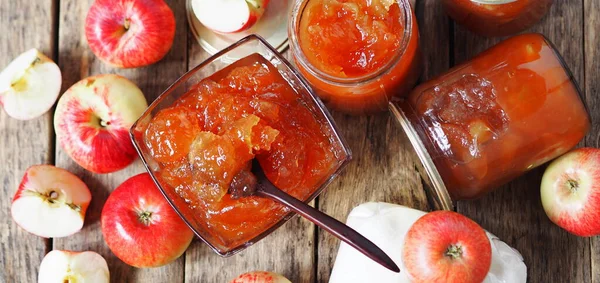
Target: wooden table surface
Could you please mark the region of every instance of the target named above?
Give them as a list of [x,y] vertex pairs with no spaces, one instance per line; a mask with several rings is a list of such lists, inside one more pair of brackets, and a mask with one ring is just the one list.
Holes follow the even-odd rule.
[[[3,184],[0,196],[0,282],[36,282],[39,263],[45,254],[52,249],[91,250],[98,252],[108,260],[112,282],[227,282],[238,274],[253,270],[267,270],[281,273],[295,282],[327,282],[335,257],[339,241],[297,216],[267,238],[236,256],[222,259],[199,241],[194,241],[183,257],[164,267],[152,269],[137,269],[126,265],[112,254],[102,239],[99,220],[101,209],[109,193],[126,178],[143,171],[140,161],[117,173],[103,175],[91,174],[75,164],[56,143],[52,111],[37,119],[23,122],[9,118],[3,111],[0,115],[0,179]],[[101,73],[118,73],[132,80],[141,88],[150,102],[184,72],[208,57],[189,32],[185,11],[185,0],[167,0],[177,19],[177,31],[172,49],[162,61],[149,67],[130,70],[113,69],[102,63],[91,53],[84,35],[84,20],[91,0],[38,0],[18,1],[2,0],[0,7],[0,68],[4,68],[16,55],[35,46],[55,60],[60,66],[63,76],[63,91],[82,78]],[[581,238],[570,235],[551,223],[542,210],[539,193],[542,168],[533,171],[482,199],[458,203],[456,210],[472,218],[522,253],[528,268],[528,282],[600,282],[600,254],[598,238]],[[354,153],[354,159],[344,172],[316,201],[317,208],[343,221],[354,206],[367,201],[382,201],[401,204],[424,210],[431,210],[415,167],[418,161],[405,136],[388,114],[368,117],[352,117],[334,112],[335,118]],[[94,195],[83,230],[73,236],[57,239],[43,239],[21,230],[10,218],[10,203],[25,170],[33,164],[53,164],[67,169],[81,177],[88,185]],[[590,133],[581,145],[598,146],[600,129],[600,100],[597,96],[600,77],[599,53],[600,39],[596,33],[600,27],[600,0],[557,0],[548,15],[530,31],[543,33],[555,43],[578,80],[595,123]],[[419,0],[415,6],[420,26],[422,47],[425,58],[424,79],[430,78],[467,59],[497,42],[500,38],[487,39],[473,35],[455,24],[444,15],[438,0]]]

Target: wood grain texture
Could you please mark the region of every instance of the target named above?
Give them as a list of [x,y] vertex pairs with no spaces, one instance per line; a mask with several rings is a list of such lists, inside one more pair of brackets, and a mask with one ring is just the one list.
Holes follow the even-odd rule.
[[[550,222],[543,210],[540,199],[540,183],[544,167],[531,172],[479,200],[458,202],[458,211],[468,216],[521,252],[528,267],[528,282],[590,282],[590,249],[589,240],[571,235]],[[554,6],[546,17],[528,32],[541,32],[555,43],[559,51],[564,57],[579,82],[583,82],[584,67],[583,32],[583,0],[569,0],[567,1],[554,1]],[[457,63],[462,62],[500,41],[500,38],[484,38],[474,35],[457,25],[455,27],[454,48],[455,52],[454,57]]]
[[[185,276],[186,282],[228,282],[240,274],[251,271],[258,270],[272,271],[282,274],[295,283],[314,282],[314,238],[315,228],[313,224],[296,216],[273,233],[256,244],[238,254],[228,258],[221,258],[206,245],[199,241],[195,241],[186,253],[186,265]],[[202,50],[190,32],[189,37],[189,68],[194,67],[210,56],[206,51]]]
[[[597,47],[600,46],[600,36],[597,34],[600,30],[600,2],[593,0],[584,0],[583,22],[584,34],[584,74],[583,83],[586,101],[592,121],[592,128],[585,141],[585,146],[600,148],[600,99],[597,94],[600,93],[600,65],[598,62],[600,59],[600,52]],[[600,283],[600,239],[595,237],[590,239],[591,257],[591,274],[592,278],[591,282]]]
[[[0,254],[0,282],[33,282],[37,280],[38,267],[49,247],[50,240],[32,235],[18,227],[12,220],[10,207],[12,199],[26,169],[32,165],[53,163],[53,132],[51,119],[52,114],[48,113],[38,118],[28,121],[19,121],[9,117],[5,112],[1,110],[0,117],[0,159],[2,163],[0,171],[0,181],[2,185],[0,192]],[[55,17],[54,12],[57,1],[3,1],[0,7],[0,28],[5,31],[0,42],[0,70],[8,65],[15,57],[31,48],[37,48],[49,57],[56,60],[55,40],[56,42]]]
[[[399,204],[423,210],[428,210],[427,198],[422,187],[420,175],[415,168],[415,163],[419,162],[406,136],[390,115],[383,114],[367,117],[353,117],[334,112],[334,118],[353,153],[353,160],[344,171],[325,191],[319,198],[319,209],[339,220],[344,222],[352,209],[358,205],[367,202],[386,202]],[[340,241],[324,231],[318,230],[318,259],[317,282],[328,282]]]
[[[325,191],[318,199],[319,209],[324,212],[344,222],[352,209],[360,204],[373,201],[395,203],[423,210],[430,210],[420,176],[415,168],[419,161],[406,136],[394,119],[388,113],[364,117],[350,116],[334,112],[333,116],[344,137],[349,144],[353,154],[353,160],[345,170]],[[327,282],[335,260],[340,241],[326,232],[319,230],[318,235],[317,282]],[[431,4],[417,3],[416,7],[427,6]],[[418,11],[418,15],[426,14]],[[425,47],[429,43],[423,43]]]
[[[144,93],[149,103],[186,71],[187,57],[187,25],[185,14],[185,2],[181,0],[174,0],[166,1],[173,11],[177,21],[175,40],[169,53],[159,62],[148,67],[125,70],[112,68],[97,59],[88,47],[84,32],[84,24],[89,5],[94,1],[62,0],[60,4],[59,41],[59,62],[65,78],[64,90],[79,80],[92,75],[107,73],[114,73],[122,75],[137,84]],[[145,171],[139,160],[127,168],[117,172],[103,175],[90,173],[73,162],[57,143],[56,150],[56,165],[66,168],[80,177],[85,181],[92,193],[92,202],[87,212],[85,225],[82,231],[72,236],[54,240],[54,249],[85,250],[91,250],[100,253],[108,262],[112,282],[183,282],[184,262],[183,257],[168,265],[159,268],[149,269],[139,269],[128,266],[117,258],[109,249],[103,239],[100,227],[100,216],[103,205],[111,191],[128,178],[134,175]]]

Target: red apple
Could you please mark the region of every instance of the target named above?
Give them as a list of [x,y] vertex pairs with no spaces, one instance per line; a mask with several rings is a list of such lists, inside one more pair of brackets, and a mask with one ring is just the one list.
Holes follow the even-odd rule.
[[83,168],[96,173],[110,173],[121,169],[132,163],[138,156],[129,137],[128,130],[147,108],[147,102],[141,90],[133,83],[121,76],[110,74],[89,77],[80,81],[67,90],[60,99],[57,106],[54,119],[54,125],[58,141],[70,157]]
[[553,161],[547,168],[543,176],[541,184],[541,200],[544,209],[551,221],[571,233],[580,236],[591,236],[600,235],[600,149],[590,148],[580,148],[570,152]]
[[406,270],[413,283],[423,282],[432,283],[436,282],[459,283],[478,283],[484,280],[490,268],[492,252],[490,242],[485,232],[477,223],[458,213],[449,211],[436,211],[427,214],[418,219],[411,227],[406,235],[402,253],[402,260]]
[[33,119],[42,115],[48,111],[56,101],[60,92],[62,81],[61,72],[58,66],[49,58],[36,49],[31,49],[16,57],[0,74],[0,103],[8,115],[16,119],[23,120],[28,120]]
[[38,283],[75,282],[98,283],[108,283],[110,279],[108,266],[106,260],[100,255],[92,251],[78,252],[57,250],[53,250],[45,256],[40,265],[38,276]]
[[264,13],[265,9],[270,0],[192,0],[192,6],[194,13],[200,22],[207,28],[219,33],[232,33],[244,31],[250,28],[261,18]]
[[173,261],[183,254],[192,241],[193,233],[189,228],[172,208],[155,185],[148,173],[143,173],[128,179],[112,192],[104,205],[101,215],[101,227],[104,238],[111,251],[124,262],[135,267],[155,267],[164,265]]
[[85,214],[91,200],[91,194],[85,183],[67,170],[48,165],[34,165],[27,169],[12,201],[11,212],[13,220],[23,229],[33,234],[47,238],[64,237],[76,233],[83,227]]
[[92,52],[104,62],[116,67],[125,68],[132,68],[150,65],[162,59],[172,46],[175,34],[175,20],[173,12],[163,0],[122,0],[118,1],[108,0],[96,0],[91,6],[86,17],[85,28],[85,34]]
[[253,271],[255,272],[250,272],[242,274],[231,281],[230,283],[292,283],[288,279],[276,273],[263,271]]

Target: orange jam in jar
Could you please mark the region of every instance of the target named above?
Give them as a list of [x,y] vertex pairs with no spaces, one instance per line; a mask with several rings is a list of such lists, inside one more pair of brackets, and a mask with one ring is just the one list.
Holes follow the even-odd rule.
[[144,141],[158,167],[154,174],[181,198],[193,212],[192,222],[199,223],[210,235],[211,243],[223,250],[239,247],[267,230],[283,218],[289,212],[287,208],[269,199],[253,196],[235,199],[228,191],[233,186],[248,186],[257,181],[250,171],[251,160],[257,158],[268,179],[279,188],[301,200],[306,200],[338,169],[338,161],[326,125],[321,124],[307,105],[273,65],[260,55],[254,54],[239,60],[191,87],[170,106],[162,109],[153,117],[144,133]]
[[331,108],[354,114],[369,113],[387,110],[389,99],[407,94],[416,82],[420,74],[419,37],[416,19],[407,0],[305,0],[295,3],[289,31],[293,55],[299,70],[312,86],[324,102]]
[[476,198],[530,170],[565,153],[578,144],[590,128],[590,120],[577,85],[562,59],[549,41],[539,34],[528,34],[509,38],[465,63],[455,67],[446,73],[416,87],[406,101],[392,105],[392,110],[407,133],[421,160],[437,195],[445,195],[455,200]]
[[548,11],[553,4],[553,0],[442,0],[443,5],[448,15],[461,25],[478,34],[486,36],[504,36],[514,34],[524,30],[530,27],[539,21]]

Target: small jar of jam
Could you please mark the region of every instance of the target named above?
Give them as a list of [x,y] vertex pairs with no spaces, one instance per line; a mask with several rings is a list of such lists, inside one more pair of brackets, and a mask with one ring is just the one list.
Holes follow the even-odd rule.
[[362,0],[304,0],[295,2],[289,26],[289,35],[291,48],[295,62],[299,70],[328,107],[348,113],[356,114],[371,113],[387,110],[387,104],[392,98],[406,95],[415,84],[420,74],[419,37],[416,19],[408,0],[387,1],[379,0],[366,1]]
[[504,36],[518,33],[530,27],[539,21],[548,11],[553,3],[553,0],[442,0],[443,5],[448,15],[461,25],[475,33],[486,36]]
[[590,128],[590,119],[577,85],[562,58],[553,46],[544,36],[537,34],[526,34],[513,37],[502,42],[467,62],[453,68],[444,74],[416,87],[405,101],[391,104],[391,110],[407,133],[422,162],[429,181],[444,208],[451,208],[452,200],[471,199],[479,197],[528,171],[565,153],[578,144]]

